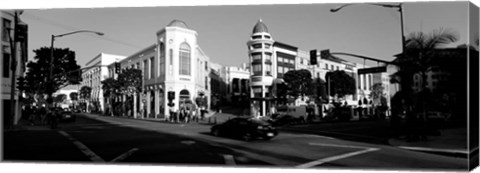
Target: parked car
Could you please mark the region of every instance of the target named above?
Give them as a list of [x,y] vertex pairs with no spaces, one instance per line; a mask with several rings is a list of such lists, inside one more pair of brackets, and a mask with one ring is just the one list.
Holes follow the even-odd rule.
[[65,122],[75,122],[76,120],[76,115],[72,113],[72,111],[70,109],[66,108],[61,112],[61,115],[59,119],[60,121]]
[[221,124],[215,125],[211,127],[211,133],[215,136],[221,136],[238,137],[246,141],[248,141],[259,138],[262,138],[266,140],[270,140],[278,134],[277,130],[268,123],[264,121],[258,119],[250,118],[235,118],[227,121]]

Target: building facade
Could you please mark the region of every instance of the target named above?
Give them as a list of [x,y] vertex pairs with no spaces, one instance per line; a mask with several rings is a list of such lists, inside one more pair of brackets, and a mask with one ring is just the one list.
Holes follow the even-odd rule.
[[[318,51],[317,54],[317,65],[310,65],[310,55],[308,51],[301,50],[298,47],[274,40],[267,27],[260,19],[254,27],[252,34],[247,44],[249,57],[250,79],[251,92],[250,92],[252,112],[254,116],[264,116],[270,114],[271,108],[275,106],[273,101],[275,97],[275,85],[283,82],[283,75],[289,71],[294,70],[305,69],[310,71],[313,79],[319,78],[325,81],[329,80],[326,76],[327,72],[340,70],[345,72],[355,79],[356,90],[356,94],[346,96],[342,102],[346,102],[350,105],[357,105],[359,99],[364,99],[371,100],[369,94],[374,83],[381,83],[386,85],[384,93],[389,93],[388,89],[389,81],[387,73],[371,74],[358,74],[357,70],[361,68],[369,68],[367,66],[346,61],[340,58],[331,55],[322,59]],[[330,93],[330,88],[327,88],[327,93]]]
[[[134,68],[142,70],[143,78],[143,92],[138,94],[132,94],[134,118],[168,118],[169,114],[167,92],[174,92],[173,109],[178,110],[180,104],[188,102],[195,102],[196,98],[202,95],[208,100],[210,100],[211,91],[209,74],[211,72],[209,63],[210,59],[203,51],[198,44],[197,39],[198,33],[194,30],[188,27],[185,22],[178,20],[174,20],[165,27],[160,30],[156,33],[156,43],[124,59],[119,62],[122,69],[129,68]],[[109,66],[110,76],[115,77],[114,70],[114,64]],[[207,109],[210,104],[206,105]]]
[[[25,64],[28,58],[27,53],[28,38],[27,37],[28,29],[26,24],[21,21],[18,17],[15,20],[15,13],[19,16],[19,11],[7,10],[0,10],[0,17],[1,22],[0,29],[0,39],[1,37],[0,46],[1,66],[0,64],[1,82],[0,80],[1,95],[0,112],[3,117],[4,125],[12,124],[16,125],[21,117],[21,105],[18,101],[18,98],[21,93],[16,86],[17,78],[23,76],[26,69]],[[14,100],[11,99],[11,90],[14,86]],[[14,108],[12,111],[11,102],[15,102]],[[11,70],[14,63],[15,73]],[[23,30],[19,30],[21,26]],[[15,55],[13,58],[13,51]],[[14,81],[12,84],[12,77]],[[16,21],[17,25],[14,25]],[[16,46],[12,45],[16,43]]]
[[103,53],[100,53],[85,64],[86,68],[82,73],[82,79],[81,86],[87,86],[93,89],[89,99],[86,100],[86,105],[87,111],[102,112],[105,110],[105,100],[103,94],[102,86],[101,81],[105,80],[109,76],[108,65],[112,64],[113,62],[117,62],[125,58],[125,56],[116,55]]

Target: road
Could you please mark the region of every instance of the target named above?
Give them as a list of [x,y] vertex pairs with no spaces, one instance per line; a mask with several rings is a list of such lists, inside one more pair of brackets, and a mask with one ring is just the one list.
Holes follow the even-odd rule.
[[[232,138],[216,137],[209,134],[210,126],[195,123],[187,124],[175,124],[84,114],[78,117],[76,123],[64,123],[56,132],[63,142],[67,141],[72,146],[64,152],[54,152],[47,160],[89,162],[124,164],[125,163],[167,165],[205,165],[232,166],[279,167],[302,168],[334,168],[367,169],[450,170],[467,170],[467,159],[410,151],[374,142],[368,143],[303,133],[295,133],[294,127],[280,131],[279,135],[270,141],[258,140],[247,142]],[[15,149],[15,144],[9,144],[7,140],[16,136],[12,134],[5,134],[5,160],[42,160],[42,158],[20,153],[25,151]],[[367,128],[345,126],[343,130],[336,127],[335,131],[345,133]],[[323,129],[319,128],[318,132],[329,133],[329,128]],[[44,146],[54,146],[55,142],[50,141]]]

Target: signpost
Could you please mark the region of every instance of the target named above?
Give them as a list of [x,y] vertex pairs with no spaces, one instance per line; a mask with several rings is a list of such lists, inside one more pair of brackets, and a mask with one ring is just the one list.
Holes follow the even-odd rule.
[[382,66],[378,67],[366,68],[358,69],[357,73],[360,74],[376,73],[386,72],[387,69],[386,66]]

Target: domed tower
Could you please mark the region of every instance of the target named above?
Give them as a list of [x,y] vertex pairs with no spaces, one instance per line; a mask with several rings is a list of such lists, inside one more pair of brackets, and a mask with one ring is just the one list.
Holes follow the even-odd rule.
[[253,29],[253,31],[249,41],[247,42],[250,64],[251,78],[250,76],[251,84],[251,100],[253,100],[251,104],[252,108],[252,112],[254,116],[265,116],[267,112],[270,112],[265,108],[269,108],[270,102],[268,98],[272,97],[271,96],[269,89],[272,84],[274,78],[273,73],[272,63],[273,45],[274,41],[271,36],[266,25],[260,20],[256,24]]

